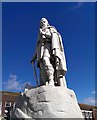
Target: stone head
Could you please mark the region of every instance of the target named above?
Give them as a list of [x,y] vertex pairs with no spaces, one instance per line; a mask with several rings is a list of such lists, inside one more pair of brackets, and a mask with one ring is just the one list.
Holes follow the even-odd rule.
[[46,18],[42,18],[40,22],[40,27],[43,28],[47,27],[49,24],[48,25],[48,20]]

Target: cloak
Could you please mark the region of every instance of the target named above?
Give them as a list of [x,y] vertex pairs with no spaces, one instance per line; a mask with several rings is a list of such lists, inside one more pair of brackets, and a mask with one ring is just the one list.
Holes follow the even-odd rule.
[[[58,57],[60,61],[59,65],[57,70],[62,71],[60,72],[64,75],[67,70],[66,64],[66,60],[63,46],[62,39],[60,33],[57,32],[56,28],[52,26],[51,26],[46,27],[50,30],[51,36],[51,53],[54,57]],[[36,48],[37,54],[36,52],[37,56],[37,60],[38,62],[42,59],[44,50],[44,44],[41,39],[42,39],[40,33],[38,35],[37,50]]]
[[62,37],[61,37],[60,33],[58,33],[56,29],[53,27],[50,28],[50,29],[52,37],[51,36],[52,39],[51,40],[52,52],[53,56],[58,57],[60,61],[59,64],[58,69],[56,70],[62,71],[60,72],[64,75],[67,70],[66,61],[64,49],[62,41]]

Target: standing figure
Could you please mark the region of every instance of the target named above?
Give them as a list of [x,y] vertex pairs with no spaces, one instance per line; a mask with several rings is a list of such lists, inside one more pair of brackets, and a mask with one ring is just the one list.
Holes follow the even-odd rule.
[[67,69],[66,65],[66,61],[64,52],[64,48],[63,47],[61,35],[57,32],[56,28],[52,26],[50,26],[46,18],[42,18],[40,22],[40,27],[38,37],[36,49],[33,57],[31,61],[31,63],[34,63],[36,58],[37,60],[38,66],[40,70],[40,85],[42,85],[63,86],[67,87],[66,84],[65,76]]

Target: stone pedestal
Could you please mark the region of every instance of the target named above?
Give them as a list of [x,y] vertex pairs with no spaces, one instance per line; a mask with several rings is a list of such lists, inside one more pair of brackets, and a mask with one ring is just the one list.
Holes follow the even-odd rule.
[[16,104],[15,112],[14,113],[17,118],[32,118],[32,120],[36,120],[36,118],[83,118],[81,111],[78,105],[76,97],[74,91],[64,87],[58,86],[60,87],[50,86],[42,86],[40,87],[31,89],[25,92],[24,93],[22,96],[20,96]]

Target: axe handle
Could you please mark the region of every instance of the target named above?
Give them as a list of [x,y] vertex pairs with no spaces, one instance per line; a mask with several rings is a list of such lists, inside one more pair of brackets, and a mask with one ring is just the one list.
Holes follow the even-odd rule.
[[35,66],[33,62],[32,65],[34,69],[34,74],[36,78],[36,84],[38,88],[38,79],[35,67]]

